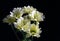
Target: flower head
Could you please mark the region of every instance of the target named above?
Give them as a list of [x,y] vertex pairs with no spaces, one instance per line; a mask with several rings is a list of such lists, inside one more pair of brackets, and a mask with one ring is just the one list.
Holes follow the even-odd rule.
[[34,10],[37,10],[31,6],[24,6],[23,10],[25,13],[29,13],[28,14]]
[[20,18],[23,14],[22,8],[14,8],[12,12],[10,12],[11,14],[10,15],[11,17]]
[[23,18],[23,17],[19,17],[21,18],[16,21],[18,22],[14,22],[14,24],[17,29],[26,31],[26,29],[27,29],[30,22],[29,21],[29,20]]
[[14,22],[14,26],[18,29],[23,29],[21,28],[24,24],[23,23],[24,18],[23,17],[19,17],[21,18],[16,21],[18,22]]
[[44,18],[43,13],[42,13],[38,11],[35,10],[30,13],[32,14],[29,14],[29,17],[32,19],[30,20],[37,21],[43,21]]
[[8,15],[7,17],[3,19],[3,22],[11,24],[12,23],[16,21],[17,20],[13,17],[11,17]]
[[39,26],[34,24],[31,24],[30,28],[28,33],[29,33],[30,36],[40,37],[40,35],[38,35],[42,32],[40,27],[39,29]]

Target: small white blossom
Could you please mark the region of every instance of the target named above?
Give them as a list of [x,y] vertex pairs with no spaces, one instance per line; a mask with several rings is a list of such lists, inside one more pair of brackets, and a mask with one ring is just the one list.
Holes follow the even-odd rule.
[[41,28],[39,28],[39,25],[31,24],[30,28],[28,34],[29,32],[29,36],[40,37],[41,31],[42,33]]
[[30,22],[28,21],[30,20],[27,20],[22,17],[21,17],[17,20],[18,21],[14,23],[15,27],[18,29],[26,31],[26,29],[27,29]]
[[23,26],[22,27],[24,32],[28,32],[30,28],[30,22],[28,22]]
[[12,12],[10,12],[11,14],[9,15],[16,18],[16,19],[20,18],[23,14],[22,8],[14,8]]
[[36,12],[35,10],[31,12],[32,13],[28,15],[31,17],[31,18],[33,21],[34,15]]
[[33,10],[37,10],[31,6],[24,6],[23,10],[25,12],[23,13],[28,13],[28,14],[32,12]]
[[23,22],[24,18],[20,17],[17,21],[18,22],[14,22],[15,28],[20,29],[22,29],[23,24],[24,26]]
[[3,22],[11,24],[12,23],[16,21],[17,20],[13,17],[9,17],[11,16],[9,14],[7,17],[3,19]]
[[43,21],[44,17],[43,13],[39,12],[35,10],[30,13],[32,14],[29,14],[29,17],[32,19],[30,20],[39,21]]

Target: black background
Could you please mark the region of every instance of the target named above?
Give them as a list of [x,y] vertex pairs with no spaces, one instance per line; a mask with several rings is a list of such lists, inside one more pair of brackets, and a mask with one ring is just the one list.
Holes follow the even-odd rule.
[[45,19],[42,23],[41,21],[41,25],[40,25],[42,29],[41,37],[37,39],[35,38],[34,37],[34,41],[48,41],[48,27],[49,29],[48,25],[49,21],[47,20],[49,19],[48,14],[49,16],[48,10],[53,7],[49,7],[49,1],[47,0],[29,0],[31,1],[27,0],[1,0],[0,3],[0,41],[18,41],[15,35],[14,34],[13,30],[11,28],[8,24],[2,22],[2,19],[8,15],[8,13],[9,15],[11,10],[12,12],[13,8],[18,7],[28,6],[28,5],[32,6],[38,10],[38,11],[43,12],[46,18]]

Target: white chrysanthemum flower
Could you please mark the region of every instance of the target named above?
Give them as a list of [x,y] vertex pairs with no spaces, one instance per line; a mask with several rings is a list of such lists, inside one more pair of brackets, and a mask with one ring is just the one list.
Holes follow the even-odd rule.
[[37,10],[31,6],[24,6],[23,11],[25,12],[23,13],[28,13],[28,14],[34,10]]
[[31,24],[30,29],[28,33],[29,33],[29,36],[33,36],[38,38],[39,37],[40,37],[41,32],[42,32],[40,27],[39,29],[39,25]]
[[21,17],[23,14],[22,8],[14,8],[12,12],[10,12],[11,14],[10,15],[11,17],[15,17],[16,19]]
[[30,22],[29,21],[29,20],[22,18],[24,17],[19,17],[21,18],[16,21],[18,22],[14,22],[14,24],[17,29],[26,31],[27,28]]
[[28,15],[30,16],[32,20],[34,19],[34,15],[36,12],[36,10],[35,10],[31,12],[32,13]]
[[9,17],[11,16],[9,14],[7,17],[3,19],[3,22],[11,24],[10,23],[16,22],[15,21],[17,20],[13,17]]
[[30,22],[28,22],[22,27],[24,32],[28,32],[30,27]]
[[23,24],[24,26],[23,22],[24,18],[22,17],[21,17],[16,21],[18,22],[14,22],[14,26],[18,29],[22,29]]
[[32,19],[30,20],[37,21],[43,21],[44,18],[43,13],[42,13],[38,11],[35,10],[30,13],[32,14],[29,14],[29,17]]

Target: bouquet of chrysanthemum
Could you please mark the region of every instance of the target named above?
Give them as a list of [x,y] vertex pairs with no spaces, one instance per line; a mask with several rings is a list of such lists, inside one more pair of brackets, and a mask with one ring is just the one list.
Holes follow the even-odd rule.
[[[12,12],[10,11],[10,14],[7,17],[3,19],[3,22],[5,22],[5,23],[9,23],[9,25],[11,25],[12,26],[12,28],[14,27],[19,30],[18,31],[20,31],[23,34],[23,39],[21,40],[18,37],[16,30],[13,29],[14,32],[14,31],[19,41],[33,41],[31,38],[36,37],[39,38],[42,31],[41,31],[41,28],[39,27],[39,22],[43,21],[43,19],[46,18],[44,17],[43,13],[40,12],[36,10],[36,8],[34,8],[32,6],[25,6],[21,8],[21,7],[14,8]],[[32,37],[30,38],[30,37]],[[32,21],[33,21],[33,22]],[[32,22],[32,23],[31,23]]]

